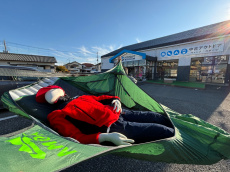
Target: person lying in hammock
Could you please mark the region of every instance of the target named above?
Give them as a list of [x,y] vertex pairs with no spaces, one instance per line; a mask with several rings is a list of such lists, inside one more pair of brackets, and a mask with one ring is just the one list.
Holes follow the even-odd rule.
[[47,117],[51,127],[61,135],[67,137],[71,137],[84,144],[102,144],[105,142],[110,142],[116,145],[129,145],[133,143],[139,143],[148,142],[160,139],[171,137],[174,135],[174,130],[170,121],[164,116],[158,113],[149,111],[140,111],[122,110],[119,96],[114,96],[104,95],[100,96],[86,95],[70,98],[61,87],[53,85],[52,86],[44,87],[39,90],[36,95],[36,101],[40,103],[47,103],[53,104],[58,107],[57,110],[52,111]]

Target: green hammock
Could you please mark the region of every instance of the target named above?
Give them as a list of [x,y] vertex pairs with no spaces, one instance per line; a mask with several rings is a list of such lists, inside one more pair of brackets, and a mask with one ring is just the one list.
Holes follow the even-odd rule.
[[[119,64],[107,72],[95,75],[75,77],[47,78],[33,84],[13,90],[4,93],[1,98],[3,105],[11,111],[24,117],[32,119],[34,122],[32,126],[20,132],[1,136],[0,141],[1,152],[0,155],[0,165],[1,171],[53,171],[63,169],[93,157],[108,154],[114,154],[143,160],[172,163],[195,164],[211,164],[216,163],[222,159],[230,159],[230,134],[221,129],[202,120],[190,114],[180,114],[158,103],[130,80],[126,75],[120,62]],[[153,111],[157,112],[169,117],[175,128],[175,135],[170,138],[139,144],[134,144],[131,146],[104,146],[91,144],[87,145],[81,144],[70,138],[66,138],[59,135],[49,128],[46,116],[55,109],[49,105],[36,103],[35,96],[39,89],[49,85],[58,85],[62,87],[68,95],[73,96],[86,94],[101,95],[105,94],[119,96],[125,108]]]

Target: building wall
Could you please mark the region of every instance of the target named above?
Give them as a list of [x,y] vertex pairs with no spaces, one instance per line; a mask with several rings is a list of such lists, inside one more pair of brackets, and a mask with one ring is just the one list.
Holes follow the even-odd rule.
[[97,68],[98,72],[101,72],[101,64],[97,65],[96,66],[96,70]]
[[28,62],[12,61],[0,61],[0,65],[11,65],[24,66],[28,66],[33,67],[45,72],[54,72],[54,68],[52,68],[50,67],[52,66],[54,67],[55,63],[46,63],[32,62]]
[[230,81],[229,82],[230,76],[230,64],[228,64],[226,73],[225,82],[225,83],[229,83]]
[[[204,40],[196,41],[180,44],[164,47],[160,47],[155,49],[151,49],[142,51],[141,52],[145,53],[148,55],[153,56],[155,57],[156,55],[158,61],[175,59],[179,59],[179,66],[183,66],[190,65],[191,59],[191,58],[200,57],[211,56],[222,55],[226,55],[230,54],[230,35],[226,36],[224,36],[216,38],[208,39]],[[223,51],[206,53],[200,53],[190,54],[192,53],[183,54],[168,56],[167,55],[163,57],[162,57],[161,53],[163,52],[167,52],[166,53],[170,51],[180,50],[180,51],[185,48],[189,48],[200,47],[206,45],[216,44],[217,43],[222,43],[223,45]]]
[[[178,74],[177,79],[181,81],[188,81],[189,79],[189,73],[190,69],[191,61],[192,58],[201,57],[213,56],[222,55],[230,55],[230,35],[226,35],[228,36],[222,36],[214,38],[205,39],[197,41],[190,42],[179,44],[163,47],[156,48],[152,49],[148,49],[140,51],[141,52],[154,57],[157,57],[157,61],[165,61],[169,60],[178,59]],[[109,62],[109,60],[112,56],[108,57],[105,57],[101,59],[102,63],[102,70],[105,69],[111,69],[114,65],[115,64]],[[183,49],[185,53],[184,49],[187,49],[187,53],[183,54],[181,53]],[[174,54],[174,52],[179,52],[179,54]],[[208,49],[207,47],[211,46],[212,48]],[[168,53],[172,52],[172,55],[168,54]],[[230,57],[228,63],[229,65],[230,63]],[[206,51],[211,49],[211,52]]]
[[97,64],[93,66],[93,71],[90,72],[101,72],[101,63]]
[[69,63],[64,65],[67,69],[68,70],[70,71],[70,75],[71,74],[81,73],[82,67],[82,65],[80,63],[76,62],[71,62],[73,63]]
[[110,69],[114,67],[114,64],[109,62],[109,59],[113,57],[111,56],[107,57],[105,57],[101,59],[101,71],[103,72]]
[[7,63],[9,62],[5,61],[0,61],[0,65],[7,65],[11,65]]

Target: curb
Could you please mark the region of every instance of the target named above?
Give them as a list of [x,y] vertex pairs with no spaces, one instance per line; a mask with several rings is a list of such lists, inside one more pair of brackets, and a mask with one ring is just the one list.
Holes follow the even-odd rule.
[[[144,82],[146,83],[160,85],[168,86],[175,87],[185,88],[194,89],[204,90],[207,88],[192,87],[181,86],[177,85],[171,85],[158,83],[148,82]],[[206,87],[206,85],[204,86]]]

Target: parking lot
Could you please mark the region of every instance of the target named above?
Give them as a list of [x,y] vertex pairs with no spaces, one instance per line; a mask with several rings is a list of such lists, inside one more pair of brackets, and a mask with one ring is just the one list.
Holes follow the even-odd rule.
[[[183,114],[192,114],[196,116],[229,132],[230,132],[230,102],[229,87],[213,86],[206,86],[205,90],[192,89],[167,86],[163,85],[157,85],[145,82],[138,83],[138,85],[141,88],[148,94],[160,103],[176,111]],[[104,155],[106,156],[97,157],[80,163],[63,171],[101,171],[99,172],[107,171],[118,172],[133,171],[137,172],[160,171],[168,172],[177,171],[214,171],[221,172],[230,171],[230,160],[223,160],[215,164],[211,165],[199,165],[177,164],[171,164],[160,162],[151,162],[120,157],[113,155]],[[4,110],[1,110],[0,115],[0,126],[1,124],[0,134],[4,134],[20,130],[31,125],[31,121],[30,120],[19,117],[14,114]]]

